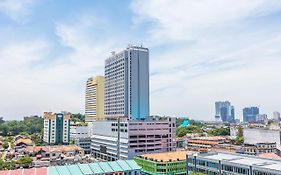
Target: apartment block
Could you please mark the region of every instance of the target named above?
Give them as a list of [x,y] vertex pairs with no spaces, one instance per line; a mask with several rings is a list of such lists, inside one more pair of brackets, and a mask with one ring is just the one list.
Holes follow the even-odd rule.
[[48,144],[52,145],[63,144],[69,144],[70,136],[70,120],[71,114],[69,113],[60,113],[44,112],[44,134],[43,141]]

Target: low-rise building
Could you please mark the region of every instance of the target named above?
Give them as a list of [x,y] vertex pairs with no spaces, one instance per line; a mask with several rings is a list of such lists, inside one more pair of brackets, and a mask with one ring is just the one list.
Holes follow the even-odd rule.
[[166,175],[175,174],[180,175],[180,174],[184,175],[186,172],[186,155],[192,153],[188,151],[177,151],[175,152],[171,152],[155,153],[140,155],[136,156],[134,159],[137,163],[142,169],[143,174],[157,175],[159,174]]
[[15,143],[15,150],[18,151],[29,146],[34,146],[34,143],[31,139],[27,138],[20,138],[16,140]]
[[258,155],[264,153],[277,153],[276,144],[277,143],[258,143],[254,144],[246,144],[242,145],[242,147],[241,148],[237,150],[237,153],[245,154],[250,155]]
[[132,159],[136,155],[144,154],[145,153],[175,151],[176,149],[176,127],[175,118],[160,118],[162,119],[148,120],[131,120],[125,119],[115,120],[97,121],[93,122],[93,134],[91,137],[92,141],[91,146],[92,155],[96,158],[107,160],[128,159]]
[[187,155],[187,174],[193,171],[196,172],[200,172],[205,173],[209,175],[242,175],[240,174],[249,175],[281,175],[281,161],[277,160],[262,158],[254,156],[225,153],[198,153],[200,154]]
[[196,140],[198,139],[189,139],[187,144],[187,148],[190,149],[194,150],[195,149],[205,149],[210,150],[215,148],[219,143],[214,141]]
[[55,165],[69,163],[77,163],[81,161],[84,156],[84,150],[81,148],[75,145],[62,145],[58,146],[33,146],[27,147],[24,151],[24,155],[22,156],[29,156],[34,158],[34,165],[38,167],[40,166],[47,165]]
[[140,175],[141,167],[137,165],[137,163],[133,160],[117,160],[119,161],[109,162],[90,163],[86,164],[77,164],[62,166],[53,166],[45,168],[20,169],[14,170],[8,170],[0,171],[0,175]]
[[281,144],[281,133],[280,129],[276,130],[263,128],[245,128],[243,129],[244,143],[249,144],[266,143],[276,143],[276,146],[280,146]]

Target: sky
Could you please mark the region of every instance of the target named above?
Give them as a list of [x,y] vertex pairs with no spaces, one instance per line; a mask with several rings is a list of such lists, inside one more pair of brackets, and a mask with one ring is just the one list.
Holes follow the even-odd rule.
[[130,44],[141,44],[150,49],[150,114],[155,115],[166,115],[178,117],[188,117],[199,120],[214,120],[215,111],[214,102],[229,100],[234,106],[237,118],[242,118],[242,108],[249,106],[260,106],[260,112],[272,116],[273,111],[281,111],[281,0],[275,0],[129,0],[82,0],[0,0],[0,116],[7,120],[20,119],[24,116],[35,115],[42,115],[44,111],[69,111],[73,113],[84,113],[85,81],[91,76],[104,74],[104,60],[109,56],[111,51],[120,51]]

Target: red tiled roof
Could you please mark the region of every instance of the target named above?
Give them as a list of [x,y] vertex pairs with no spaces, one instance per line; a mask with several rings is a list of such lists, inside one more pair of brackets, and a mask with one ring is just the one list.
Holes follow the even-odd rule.
[[273,159],[281,160],[281,157],[274,153],[263,153],[259,155],[259,157]]
[[0,171],[0,175],[47,175],[47,168],[34,168],[30,169],[22,169],[12,170],[8,170]]
[[188,142],[193,143],[201,144],[210,145],[214,146],[218,144],[218,142],[211,141],[199,140],[194,140],[190,139],[189,141],[188,139]]
[[22,173],[23,169],[16,169],[18,170],[14,170],[10,172],[10,175],[22,175]]
[[0,175],[9,175],[10,170],[2,170],[4,171],[0,171]]
[[23,175],[34,175],[35,173],[35,168],[31,168],[33,169],[24,169],[23,171]]

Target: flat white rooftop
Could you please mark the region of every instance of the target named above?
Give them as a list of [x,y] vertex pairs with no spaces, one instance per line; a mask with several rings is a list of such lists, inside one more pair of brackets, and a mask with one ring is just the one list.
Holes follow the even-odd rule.
[[201,153],[203,154],[198,154],[197,158],[198,157],[201,157],[207,159],[208,159],[225,162],[236,164],[238,164],[248,166],[259,167],[257,168],[268,169],[278,171],[280,171],[281,173],[281,161],[271,159],[256,157],[257,156],[241,155],[226,153]]

